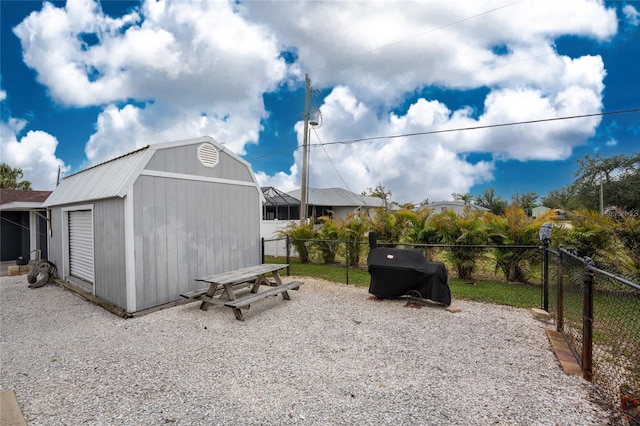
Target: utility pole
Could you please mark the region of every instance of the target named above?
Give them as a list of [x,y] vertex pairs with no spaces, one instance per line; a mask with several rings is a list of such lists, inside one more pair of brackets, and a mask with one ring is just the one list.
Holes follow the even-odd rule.
[[309,115],[309,108],[311,89],[311,82],[307,73],[305,76],[306,91],[305,98],[304,124],[302,164],[302,171],[301,196],[300,219],[300,223],[303,224],[306,222],[307,210],[307,179],[308,157],[308,137]]
[[604,204],[603,185],[603,181],[601,178],[600,183],[599,199],[600,209],[600,216],[603,217],[604,215]]

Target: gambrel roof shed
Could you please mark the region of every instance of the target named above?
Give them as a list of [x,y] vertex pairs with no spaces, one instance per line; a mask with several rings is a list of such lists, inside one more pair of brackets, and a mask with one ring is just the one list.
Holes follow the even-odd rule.
[[263,195],[249,164],[208,136],[193,139],[150,145],[66,177],[42,205],[50,209],[51,227],[49,246],[50,258],[57,265],[60,278],[129,313],[136,312],[178,300],[181,294],[198,288],[197,277],[260,264],[260,220]]

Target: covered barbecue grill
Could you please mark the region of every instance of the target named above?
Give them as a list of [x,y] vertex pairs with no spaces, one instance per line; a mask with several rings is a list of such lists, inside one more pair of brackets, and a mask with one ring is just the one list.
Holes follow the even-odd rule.
[[369,292],[379,298],[396,298],[406,295],[413,295],[449,306],[451,302],[451,296],[448,284],[448,275],[445,265],[439,262],[430,262],[424,256],[422,250],[416,249],[402,249],[377,247],[375,232],[369,234],[370,250],[367,260],[368,270],[370,274],[370,283]]

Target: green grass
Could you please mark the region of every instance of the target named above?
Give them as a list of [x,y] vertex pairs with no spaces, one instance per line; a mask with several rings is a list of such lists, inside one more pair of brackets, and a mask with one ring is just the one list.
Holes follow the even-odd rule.
[[510,283],[488,282],[481,281],[473,284],[457,279],[449,279],[449,285],[453,299],[462,299],[480,302],[485,302],[524,308],[540,307],[541,299],[541,288],[538,286]]
[[[459,299],[500,304],[524,308],[539,307],[541,299],[541,288],[538,286],[487,281],[482,281],[472,284],[456,279],[449,279],[449,285],[453,299]],[[332,282],[347,283],[347,271],[344,265],[308,264],[290,263],[290,275],[321,278]],[[370,278],[366,270],[359,268],[348,268],[348,284],[357,286],[368,287]],[[284,258],[266,256],[265,263],[285,263]]]

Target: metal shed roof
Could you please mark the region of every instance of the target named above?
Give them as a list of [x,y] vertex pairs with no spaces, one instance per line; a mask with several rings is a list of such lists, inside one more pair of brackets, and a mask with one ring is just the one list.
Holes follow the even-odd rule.
[[[224,147],[217,143],[209,136],[191,139],[150,145],[81,171],[64,178],[43,204],[44,207],[117,197],[123,198],[126,194],[155,152],[161,149],[206,142],[213,144],[218,150],[223,151]],[[227,150],[226,152],[248,167],[261,197],[262,197],[257,181],[249,164],[233,153]]]

